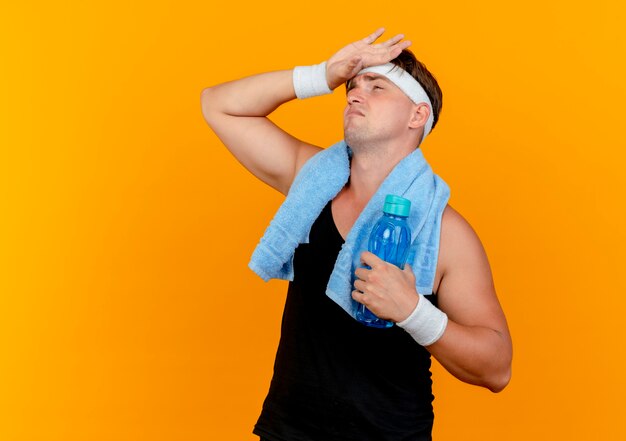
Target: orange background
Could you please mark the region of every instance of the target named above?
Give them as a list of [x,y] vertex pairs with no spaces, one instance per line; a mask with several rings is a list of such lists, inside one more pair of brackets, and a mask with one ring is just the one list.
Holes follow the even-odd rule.
[[[249,256],[283,198],[251,176],[225,149],[202,119],[199,94],[204,87],[258,72],[321,62],[342,46],[384,25],[387,37],[403,31],[413,42],[412,50],[435,73],[445,94],[440,124],[422,147],[432,167],[452,188],[451,204],[472,224],[484,243],[514,340],[513,380],[501,395],[463,384],[435,365],[435,440],[626,440],[623,317],[626,304],[624,206],[626,67],[625,8],[622,2],[529,1],[507,4],[497,1],[392,2],[368,1],[339,4],[322,0],[312,6],[289,2],[183,2],[179,1],[35,2],[4,5],[0,20],[0,430],[1,440],[249,440],[270,380],[286,287],[282,280],[265,283],[247,268]],[[326,146],[341,139],[342,90],[332,95],[288,104],[271,117],[282,127],[303,139]]]

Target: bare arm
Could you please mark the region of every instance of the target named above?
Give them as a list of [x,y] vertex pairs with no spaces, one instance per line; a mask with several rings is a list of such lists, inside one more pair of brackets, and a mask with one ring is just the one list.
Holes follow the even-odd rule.
[[[203,116],[208,124],[238,161],[258,178],[282,193],[286,195],[299,170],[308,159],[321,150],[320,147],[302,141],[289,134],[270,121],[267,116],[282,104],[296,98],[292,78],[293,70],[283,70],[260,74],[206,88],[202,91],[201,98]],[[383,27],[365,38],[350,44],[341,49],[327,61],[326,79],[330,88],[334,89],[358,73],[363,67],[385,63],[394,58],[411,43],[407,41],[401,42],[403,35],[397,35],[381,44],[372,44],[384,32]]]
[[[458,213],[448,206],[443,213],[439,260],[443,266],[443,275],[437,294],[439,308],[448,315],[448,324],[441,338],[426,348],[449,372],[462,381],[485,387],[494,392],[500,391],[508,384],[511,374],[512,344],[505,317],[497,298],[487,257],[478,237],[472,228]],[[397,322],[405,321],[420,300],[415,289],[415,277],[409,265],[403,270],[383,261],[373,254],[366,252],[362,256],[363,262],[372,267],[371,271],[360,267],[355,273],[359,279],[355,283],[354,299],[364,304],[379,317]]]
[[511,375],[512,343],[505,317],[497,298],[488,259],[480,240],[469,224],[453,209],[448,206],[444,212],[443,228],[440,249],[445,254],[439,257],[447,262],[437,295],[439,308],[447,314],[449,319],[447,328],[442,337],[426,349],[451,373],[461,380],[473,384],[483,386],[494,392],[501,391],[509,382]]
[[299,140],[278,127],[266,117],[280,105],[295,98],[291,69],[261,74],[222,84],[203,90],[201,99],[204,118],[224,144],[240,163],[261,180],[282,193],[287,193],[297,171],[305,161],[321,149]]

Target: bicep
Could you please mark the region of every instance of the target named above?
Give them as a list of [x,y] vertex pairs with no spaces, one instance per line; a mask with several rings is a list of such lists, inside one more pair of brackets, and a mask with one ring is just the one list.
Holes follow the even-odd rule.
[[507,333],[507,326],[505,317],[497,297],[490,267],[485,250],[477,235],[470,225],[456,211],[447,208],[448,212],[443,214],[440,250],[441,257],[445,262],[445,267],[437,295],[439,307],[456,323],[466,326],[480,326],[490,328],[502,333]]
[[300,140],[289,134],[276,125],[266,117],[254,116],[246,117],[221,114],[210,117],[207,121],[222,142],[241,164],[259,179],[285,195],[300,168],[306,160],[322,149],[318,147]]

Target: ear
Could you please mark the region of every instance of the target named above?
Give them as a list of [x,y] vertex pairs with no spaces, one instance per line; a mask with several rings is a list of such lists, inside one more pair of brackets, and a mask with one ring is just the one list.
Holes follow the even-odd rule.
[[424,103],[419,104],[415,105],[414,110],[411,116],[409,123],[409,128],[417,128],[424,127],[430,115],[430,109],[428,105]]

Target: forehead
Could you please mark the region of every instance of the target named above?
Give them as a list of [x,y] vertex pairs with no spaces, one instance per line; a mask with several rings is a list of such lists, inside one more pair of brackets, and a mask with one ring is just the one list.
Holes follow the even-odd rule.
[[372,72],[366,72],[366,73],[358,75],[350,80],[349,81],[348,83],[355,83],[363,81],[364,82],[369,82],[378,80],[382,80],[390,84],[394,84],[389,79],[384,76],[383,75]]
[[367,72],[356,76],[358,77],[355,78],[360,78],[366,81],[370,81],[378,79],[382,79],[389,82],[391,81],[385,76],[374,72]]
[[372,72],[365,72],[367,73],[357,75],[351,79],[346,82],[346,92],[350,91],[353,88],[358,84],[363,83],[369,83],[377,81],[382,81],[386,84],[391,86],[400,90],[394,83],[383,75]]

